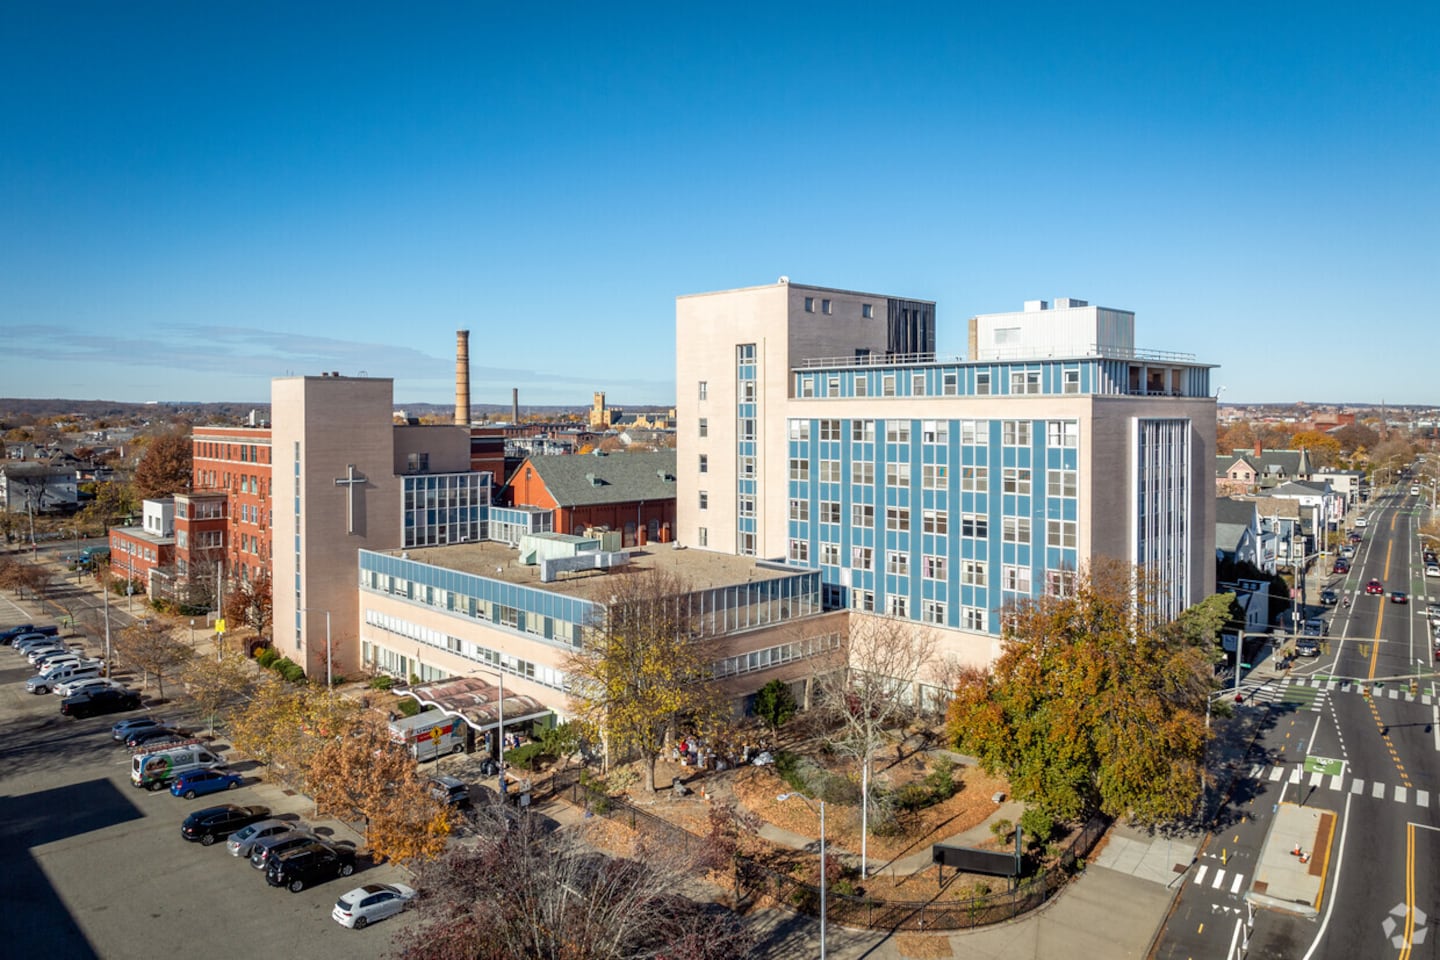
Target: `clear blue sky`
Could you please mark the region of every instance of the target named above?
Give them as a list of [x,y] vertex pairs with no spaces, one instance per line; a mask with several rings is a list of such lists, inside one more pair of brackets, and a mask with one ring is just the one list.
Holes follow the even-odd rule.
[[31,2],[0,4],[0,397],[268,401],[270,376],[334,370],[395,378],[397,402],[453,400],[454,330],[471,329],[474,402],[573,403],[603,388],[615,404],[673,403],[674,296],[791,278],[795,281],[937,300],[942,354],[963,354],[965,318],[1064,295],[1136,311],[1138,344],[1217,362],[1225,400],[1435,401],[1440,314],[1440,4],[1398,4],[777,4],[377,4]]

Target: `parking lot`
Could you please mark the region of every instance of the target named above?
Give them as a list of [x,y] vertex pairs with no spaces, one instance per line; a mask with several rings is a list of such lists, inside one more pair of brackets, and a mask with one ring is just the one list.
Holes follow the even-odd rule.
[[[332,880],[295,894],[268,886],[260,871],[226,853],[223,844],[208,847],[182,840],[180,823],[192,811],[221,803],[264,804],[277,814],[303,817],[334,840],[359,844],[359,837],[339,822],[312,819],[308,800],[256,778],[256,770],[244,763],[231,768],[247,775],[243,788],[190,801],[130,786],[128,751],[109,737],[113,721],[139,712],[75,720],[59,715],[59,697],[26,693],[23,681],[34,672],[23,657],[9,648],[0,648],[0,892],[5,904],[0,923],[7,956],[147,958],[174,956],[361,958],[386,956],[403,916],[360,932],[342,928],[329,916],[337,896],[364,882],[407,880],[403,871],[391,864],[372,866],[363,857],[353,878]],[[0,599],[0,628],[33,619],[6,597]],[[179,710],[162,706],[153,711],[166,719],[184,720]]]

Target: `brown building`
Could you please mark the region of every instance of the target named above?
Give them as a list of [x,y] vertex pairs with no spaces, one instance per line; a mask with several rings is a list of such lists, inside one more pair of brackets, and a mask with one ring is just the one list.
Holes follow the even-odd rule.
[[582,534],[589,528],[603,527],[623,533],[623,547],[638,546],[650,541],[668,542],[673,539],[676,505],[675,479],[676,457],[674,449],[656,452],[605,455],[539,456],[530,458],[511,477],[506,490],[508,504],[553,510],[555,533]]
[[[272,498],[272,465],[271,429],[267,424],[241,427],[214,426],[198,427],[192,432],[192,490],[196,493],[223,493],[226,497],[224,551],[226,578],[249,582],[268,570],[271,556]],[[182,548],[178,559],[188,564],[191,559]]]

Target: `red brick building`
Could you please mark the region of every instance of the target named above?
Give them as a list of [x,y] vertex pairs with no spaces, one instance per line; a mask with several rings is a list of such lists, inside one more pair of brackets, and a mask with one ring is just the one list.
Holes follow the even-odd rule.
[[[215,426],[197,427],[192,433],[192,492],[197,493],[223,493],[226,497],[224,550],[227,579],[253,581],[260,573],[269,571],[271,552],[272,504],[271,500],[272,466],[271,429],[267,424],[239,427]],[[201,560],[198,556],[186,560]]]
[[668,542],[674,537],[676,506],[675,476],[676,456],[674,449],[656,452],[605,455],[533,456],[514,472],[505,490],[506,502],[515,506],[530,506],[554,511],[554,532],[582,535],[587,528],[604,527],[623,533],[623,546],[630,547],[649,541]]

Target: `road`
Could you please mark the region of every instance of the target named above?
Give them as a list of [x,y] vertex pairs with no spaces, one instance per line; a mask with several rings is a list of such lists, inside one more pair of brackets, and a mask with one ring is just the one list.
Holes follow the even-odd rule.
[[[1420,520],[1417,498],[1394,493],[1377,499],[1350,573],[1332,582],[1351,602],[1334,609],[1325,656],[1296,667],[1288,678],[1251,690],[1246,731],[1253,739],[1240,775],[1197,862],[1190,870],[1152,956],[1168,959],[1237,957],[1320,960],[1440,958],[1440,888],[1435,869],[1440,842],[1440,700],[1432,670],[1430,628],[1424,616],[1426,602],[1440,602],[1440,580],[1433,580],[1428,596],[1416,527]],[[1282,801],[1334,812],[1333,845],[1313,870],[1323,878],[1315,917],[1247,906],[1245,894],[1254,889],[1255,865]],[[1336,759],[1344,765],[1333,775],[1305,771],[1306,757]],[[1372,578],[1383,581],[1387,595],[1365,595],[1364,586]],[[1389,602],[1391,589],[1410,593],[1408,605]],[[1253,915],[1246,951],[1244,924]],[[1412,695],[1410,679],[1419,678]]]

